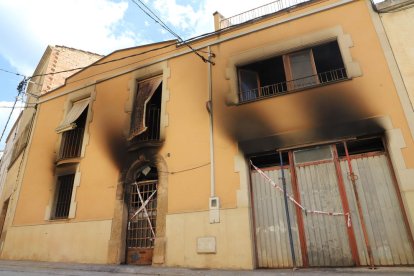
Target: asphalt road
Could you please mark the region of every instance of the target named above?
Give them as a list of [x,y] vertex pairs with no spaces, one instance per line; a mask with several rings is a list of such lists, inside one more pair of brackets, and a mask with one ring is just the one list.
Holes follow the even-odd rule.
[[168,276],[189,275],[202,276],[219,275],[230,276],[243,275],[268,276],[272,275],[281,276],[320,276],[339,275],[350,276],[361,275],[365,276],[382,275],[414,275],[414,267],[404,267],[380,268],[373,270],[366,268],[331,268],[322,269],[318,268],[312,269],[305,269],[293,270],[289,269],[277,270],[272,269],[247,271],[221,270],[188,269],[184,268],[159,268],[148,266],[143,267],[122,265],[99,265],[77,264],[39,262],[14,261],[10,261],[0,260],[0,275],[15,276],[29,275],[32,276],[57,275],[74,275],[72,276],[84,275],[93,276],[98,275],[102,276],[111,275],[164,275]]

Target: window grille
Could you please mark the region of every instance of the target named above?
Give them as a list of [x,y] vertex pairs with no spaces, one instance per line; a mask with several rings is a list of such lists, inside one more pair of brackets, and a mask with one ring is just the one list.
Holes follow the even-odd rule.
[[57,182],[55,204],[55,210],[53,218],[56,219],[67,218],[69,214],[70,209],[73,186],[75,174],[71,174],[69,175],[59,176]]
[[[154,235],[156,227],[157,201],[156,193],[157,189],[157,180],[146,180],[134,183],[129,188],[129,215],[127,245],[130,248],[154,248]],[[136,214],[136,212],[149,197],[150,199],[145,207],[146,211],[142,211]]]
[[84,135],[86,119],[87,115],[87,108],[75,122],[76,126],[75,128],[66,131],[62,133],[62,137],[60,150],[58,159],[60,160],[64,159],[80,157],[81,156],[82,144]]

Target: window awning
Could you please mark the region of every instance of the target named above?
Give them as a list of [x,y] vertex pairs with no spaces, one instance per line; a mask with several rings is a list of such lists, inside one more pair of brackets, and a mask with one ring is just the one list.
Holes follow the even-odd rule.
[[142,133],[146,131],[147,127],[145,124],[146,105],[162,82],[162,77],[158,77],[140,82],[138,85],[137,93],[135,95],[133,111],[131,118],[131,127],[129,140]]
[[89,104],[89,98],[82,100],[73,103],[73,105],[71,109],[61,124],[56,129],[56,133],[60,133],[71,130],[76,128],[76,126],[75,121],[78,119]]

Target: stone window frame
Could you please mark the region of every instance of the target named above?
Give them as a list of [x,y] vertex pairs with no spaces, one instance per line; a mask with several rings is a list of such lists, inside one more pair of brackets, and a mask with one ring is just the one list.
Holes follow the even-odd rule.
[[[81,159],[85,156],[85,152],[90,140],[90,132],[89,128],[93,118],[93,103],[96,99],[96,94],[95,85],[94,85],[70,94],[66,98],[63,110],[64,115],[59,123],[61,125],[74,103],[83,99],[89,98],[89,104],[87,108],[87,115],[82,143],[82,147],[80,157],[79,159],[69,159],[59,163],[56,163],[54,177],[50,189],[48,206],[46,206],[44,220],[53,222],[56,221],[74,219],[76,215],[77,204],[76,197],[77,190],[80,185],[81,175],[79,163]],[[75,175],[72,192],[70,208],[68,217],[64,219],[54,219],[53,215],[55,200],[56,186],[59,175],[74,173]],[[55,147],[56,159],[57,161],[62,139],[62,134],[56,134],[58,137]]]
[[[89,143],[90,139],[90,135],[89,126],[92,121],[93,117],[93,103],[96,99],[96,95],[95,86],[91,86],[82,90],[68,95],[64,105],[63,112],[64,115],[59,123],[60,126],[71,109],[74,103],[85,99],[89,97],[89,103],[87,109],[87,116],[85,124],[85,128],[83,136],[81,152],[79,159],[83,158],[85,155],[86,148]],[[55,160],[58,160],[58,153],[59,153],[62,141],[62,136],[59,132],[59,137],[55,147],[56,156]]]
[[[67,166],[56,167],[54,176],[53,180],[53,184],[50,190],[50,199],[47,207],[45,213],[45,221],[59,221],[71,219],[74,219],[76,215],[77,204],[76,197],[77,190],[80,185],[81,175],[79,163],[75,163]],[[74,173],[74,178],[69,211],[67,218],[55,218],[54,216],[57,199],[57,190],[58,178],[62,176],[69,175]]]
[[131,116],[134,109],[133,106],[135,97],[138,87],[139,82],[158,76],[162,76],[161,108],[160,117],[160,141],[165,141],[165,129],[169,123],[169,119],[168,115],[166,111],[166,106],[169,99],[170,93],[168,89],[168,80],[170,76],[170,70],[166,61],[165,61],[137,70],[130,74],[130,78],[128,84],[129,97],[124,107],[124,112],[128,114],[123,129],[123,133],[125,137],[129,137],[131,129]]
[[[334,26],[336,27],[329,28],[299,36],[291,39],[269,43],[260,47],[250,49],[246,51],[238,53],[230,57],[228,65],[226,69],[226,78],[230,83],[230,90],[226,96],[226,102],[230,105],[237,105],[243,103],[239,99],[239,94],[238,67],[247,64],[252,63],[256,61],[263,60],[276,56],[281,56],[310,48],[322,44],[336,40],[338,44],[348,79],[351,79],[362,76],[362,71],[359,63],[352,58],[351,49],[354,45],[351,36],[345,33],[342,26]],[[313,85],[308,88],[314,87]]]

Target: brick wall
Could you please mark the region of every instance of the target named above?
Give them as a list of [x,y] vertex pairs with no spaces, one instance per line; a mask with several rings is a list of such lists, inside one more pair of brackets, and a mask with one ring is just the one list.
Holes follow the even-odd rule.
[[[62,71],[70,69],[88,66],[102,57],[100,55],[88,52],[66,47],[62,46],[52,46],[52,50],[47,67],[45,73],[49,73]],[[44,94],[64,84],[66,78],[74,74],[80,70],[78,70],[65,73],[60,73],[58,74],[45,76],[41,90],[41,94]]]

